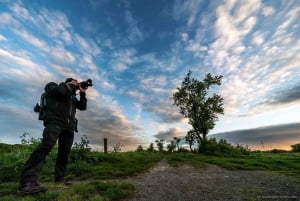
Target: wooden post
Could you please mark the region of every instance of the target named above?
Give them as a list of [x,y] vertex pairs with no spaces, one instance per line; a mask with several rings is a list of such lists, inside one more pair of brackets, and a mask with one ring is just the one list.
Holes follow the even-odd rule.
[[107,138],[104,138],[104,153],[107,153]]

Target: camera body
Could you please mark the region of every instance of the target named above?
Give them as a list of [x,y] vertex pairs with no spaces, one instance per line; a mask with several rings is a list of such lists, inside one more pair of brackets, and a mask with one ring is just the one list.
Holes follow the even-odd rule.
[[86,89],[90,86],[93,86],[92,81],[91,79],[87,79],[86,81],[81,81],[83,82],[78,83],[78,89],[79,87],[79,86],[84,89]]

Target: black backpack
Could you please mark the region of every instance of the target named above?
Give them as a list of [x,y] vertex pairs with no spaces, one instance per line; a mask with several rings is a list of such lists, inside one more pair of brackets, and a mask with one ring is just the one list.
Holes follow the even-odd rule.
[[45,116],[45,111],[47,104],[47,93],[45,92],[41,94],[40,103],[41,104],[37,103],[36,104],[34,107],[34,112],[39,113],[38,119],[40,120],[44,120]]

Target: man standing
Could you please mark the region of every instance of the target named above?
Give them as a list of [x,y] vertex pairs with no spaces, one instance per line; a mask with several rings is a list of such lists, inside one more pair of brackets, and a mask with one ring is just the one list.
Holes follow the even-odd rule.
[[[67,184],[64,178],[69,155],[74,139],[74,130],[76,130],[77,124],[77,120],[75,117],[76,109],[82,110],[86,110],[87,101],[86,96],[86,88],[82,88],[80,83],[76,80],[72,78],[68,78],[64,83],[57,84],[52,82],[48,83],[45,87],[46,103],[43,109],[43,114],[44,128],[42,140],[38,147],[34,150],[24,166],[21,175],[18,192],[24,194],[31,194],[48,190],[46,188],[42,187],[38,184],[38,177],[46,157],[58,140],[58,152],[56,160],[54,181]],[[76,99],[76,91],[80,90],[80,99]]]

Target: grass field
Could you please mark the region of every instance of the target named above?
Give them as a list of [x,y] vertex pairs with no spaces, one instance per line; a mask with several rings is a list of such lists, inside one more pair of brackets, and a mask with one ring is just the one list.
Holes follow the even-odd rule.
[[114,181],[114,179],[135,175],[144,171],[152,167],[163,158],[166,158],[171,165],[176,166],[184,164],[189,164],[199,168],[204,167],[206,163],[214,164],[232,170],[253,170],[274,171],[293,176],[300,182],[300,153],[274,153],[252,152],[245,154],[230,156],[230,154],[223,155],[207,155],[187,152],[183,153],[171,153],[149,152],[144,151],[140,152],[126,152],[105,154],[100,152],[94,152],[87,150],[72,150],[68,167],[68,178],[75,182],[73,186],[66,187],[53,184],[53,177],[56,149],[53,150],[48,157],[40,176],[41,183],[49,189],[47,192],[31,196],[22,196],[17,194],[18,181],[22,167],[32,151],[35,145],[14,145],[0,144],[0,200],[21,200],[28,201],[39,200],[48,201],[77,200],[118,200],[134,196],[134,186],[128,183]]
[[35,201],[38,200],[45,201],[80,200],[117,200],[133,196],[134,192],[134,186],[129,183],[109,181],[108,180],[134,175],[144,171],[155,165],[164,155],[160,153],[148,152],[137,152],[115,153],[106,154],[99,152],[94,152],[86,150],[73,150],[70,156],[68,167],[67,177],[76,184],[69,187],[60,186],[53,183],[54,167],[56,152],[55,148],[49,155],[41,173],[40,178],[41,184],[49,189],[47,192],[36,195],[28,196],[17,195],[18,181],[22,167],[36,145],[14,145],[0,144],[0,200],[8,201],[13,200]]
[[253,152],[248,155],[231,157],[229,156],[212,156],[200,154],[186,153],[181,153],[171,154],[167,156],[169,163],[175,165],[179,165],[182,163],[188,163],[194,166],[199,167],[204,167],[206,163],[215,164],[221,167],[232,170],[251,170],[274,171],[279,172],[284,174],[291,175],[295,177],[300,181],[300,153],[269,153],[257,152]]

